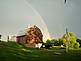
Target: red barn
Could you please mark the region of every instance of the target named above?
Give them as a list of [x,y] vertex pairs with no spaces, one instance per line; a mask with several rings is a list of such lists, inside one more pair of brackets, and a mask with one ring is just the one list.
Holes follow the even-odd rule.
[[17,37],[17,42],[23,44],[29,45],[35,47],[36,44],[41,43],[43,42],[42,38],[43,38],[42,32],[41,31],[38,27],[34,25],[34,26],[29,28],[25,34],[26,35],[17,36],[16,39]]

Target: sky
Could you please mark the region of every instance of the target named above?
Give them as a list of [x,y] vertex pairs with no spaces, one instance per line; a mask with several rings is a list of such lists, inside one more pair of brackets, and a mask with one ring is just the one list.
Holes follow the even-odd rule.
[[[48,32],[49,31],[50,36],[53,38],[57,38],[62,37],[62,36],[65,32],[65,30],[67,27],[69,32],[73,32],[77,35],[75,36],[81,37],[81,27],[80,29],[81,23],[80,25],[81,21],[81,0],[67,0],[66,4],[64,4],[64,0],[0,0],[0,34],[1,34],[6,37],[7,35],[12,34],[23,34],[25,29],[25,27],[26,29],[28,25],[34,24],[38,25],[38,26],[43,28],[44,30],[48,28],[48,30],[45,30]],[[41,20],[40,18],[41,16]]]

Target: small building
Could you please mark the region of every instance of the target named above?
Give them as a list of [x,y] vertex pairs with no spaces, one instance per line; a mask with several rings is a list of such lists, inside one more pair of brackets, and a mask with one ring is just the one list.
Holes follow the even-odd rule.
[[17,42],[22,44],[26,44],[27,43],[26,40],[26,35],[20,35],[22,36],[17,36],[16,39]]
[[10,33],[7,37],[7,41],[17,42],[16,41],[16,35],[10,35]]

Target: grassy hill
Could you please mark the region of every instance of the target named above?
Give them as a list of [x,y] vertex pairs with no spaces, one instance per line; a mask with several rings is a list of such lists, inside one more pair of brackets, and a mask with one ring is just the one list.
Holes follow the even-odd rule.
[[77,49],[71,49],[70,48],[69,53],[65,53],[65,49],[63,49],[59,47],[55,47],[51,49],[46,50],[48,49],[42,49],[28,48],[24,47],[24,46],[14,42],[0,42],[0,61],[81,61],[81,48]]

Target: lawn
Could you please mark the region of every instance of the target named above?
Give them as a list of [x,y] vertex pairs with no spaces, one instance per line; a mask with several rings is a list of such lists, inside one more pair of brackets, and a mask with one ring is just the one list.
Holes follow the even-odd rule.
[[81,48],[77,49],[69,49],[69,52],[67,53],[66,54],[65,49],[58,47],[54,47],[50,49],[41,49],[31,48],[27,48],[14,42],[0,42],[0,61],[81,61]]

